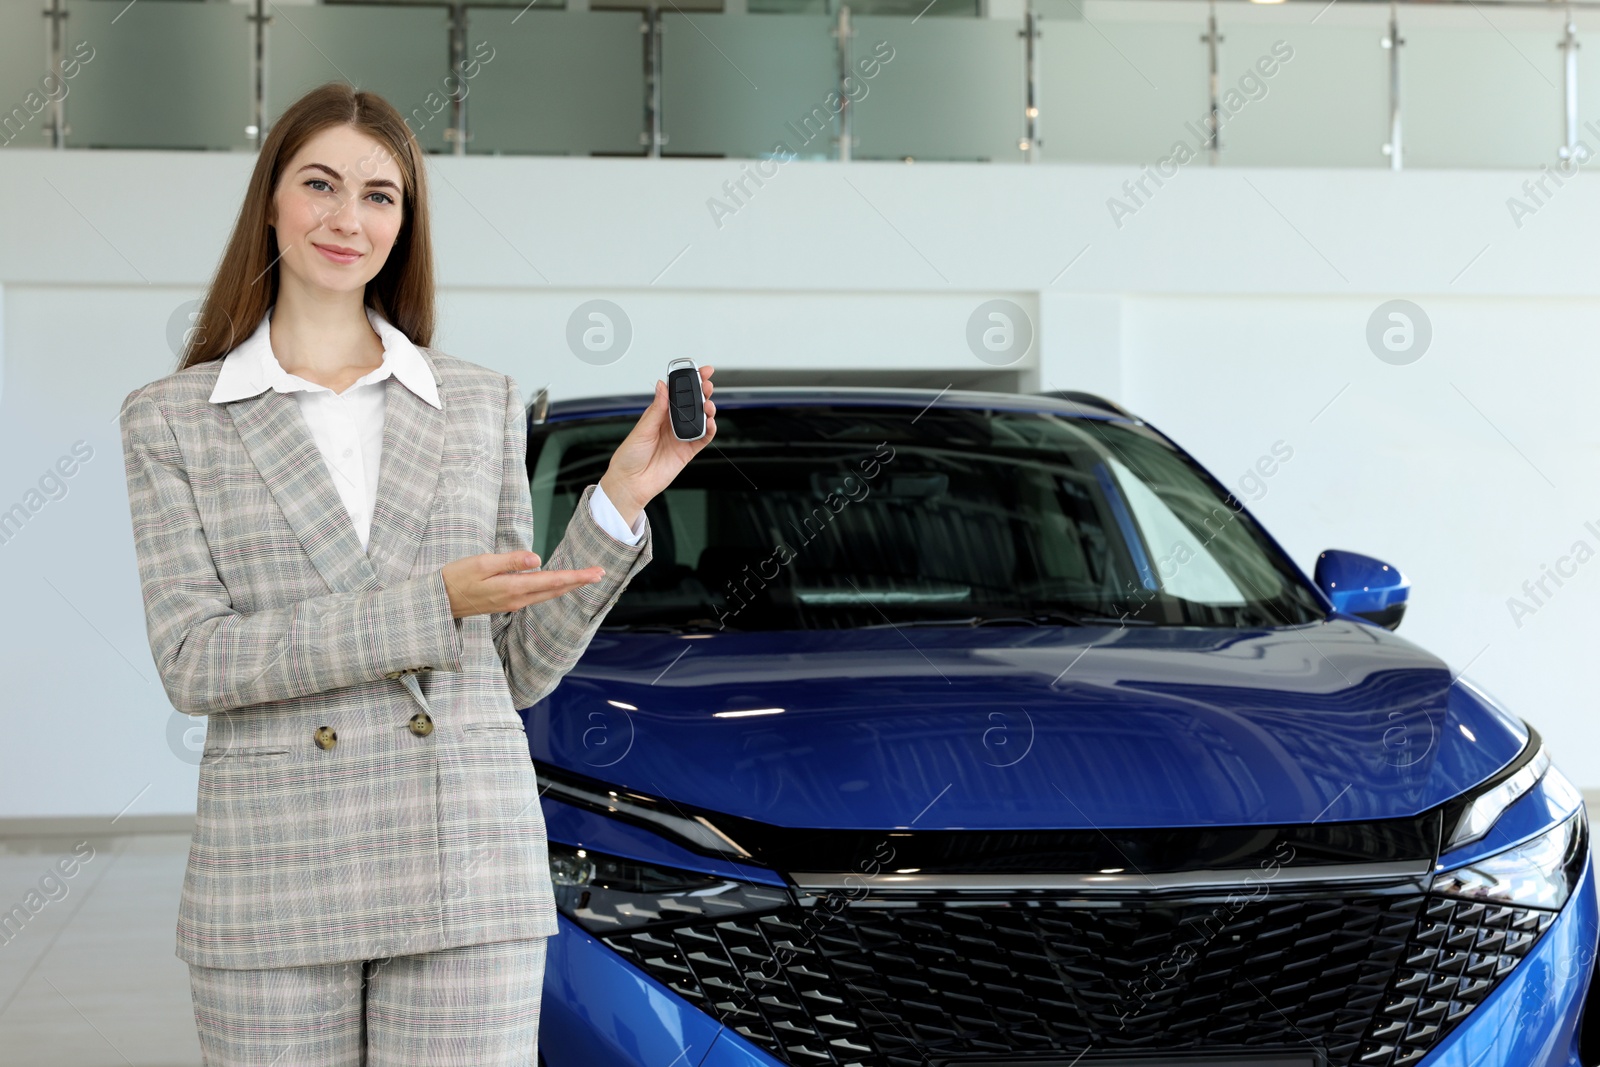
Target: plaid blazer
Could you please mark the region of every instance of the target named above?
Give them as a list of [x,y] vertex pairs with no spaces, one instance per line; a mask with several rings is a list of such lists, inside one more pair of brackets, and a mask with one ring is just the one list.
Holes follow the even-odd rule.
[[537,784],[519,711],[544,698],[574,664],[631,578],[652,559],[651,530],[632,546],[607,535],[590,514],[588,485],[546,569],[605,567],[603,580],[515,612],[453,619],[439,568],[464,555],[530,549],[532,532],[524,411],[516,383],[507,376],[419,345],[438,383],[442,411],[388,377],[378,493],[366,553],[292,395],[273,391],[222,404],[209,401],[222,361],[187,367],[127,395],[121,427],[133,530],[151,653],[174,707],[209,720],[199,773],[196,820],[181,897],[176,954],[188,963],[238,969],[378,958],[476,943],[556,934],[557,926]]

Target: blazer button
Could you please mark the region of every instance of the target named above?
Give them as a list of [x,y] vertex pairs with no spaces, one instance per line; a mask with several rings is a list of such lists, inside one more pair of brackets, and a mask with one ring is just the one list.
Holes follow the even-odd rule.
[[316,729],[314,736],[315,743],[324,750],[332,749],[338,741],[336,731],[327,726],[321,726]]
[[388,679],[399,679],[406,675],[424,672],[433,670],[427,666],[402,669],[388,672],[383,676]]
[[418,712],[412,716],[409,722],[409,728],[415,735],[423,737],[428,736],[433,731],[434,725],[429,715],[423,712]]

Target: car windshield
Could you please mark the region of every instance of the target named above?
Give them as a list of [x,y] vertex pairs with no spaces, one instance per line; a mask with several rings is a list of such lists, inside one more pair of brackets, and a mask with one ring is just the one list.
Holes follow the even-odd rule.
[[[797,630],[899,625],[1112,625],[1250,627],[1297,625],[1326,617],[1314,593],[1227,491],[1151,429],[1131,422],[1042,412],[949,407],[790,404],[718,408],[716,437],[647,508],[654,554],[609,612],[604,629]],[[583,488],[597,481],[638,415],[561,420],[530,428],[528,461],[537,551],[544,560],[568,524]]]

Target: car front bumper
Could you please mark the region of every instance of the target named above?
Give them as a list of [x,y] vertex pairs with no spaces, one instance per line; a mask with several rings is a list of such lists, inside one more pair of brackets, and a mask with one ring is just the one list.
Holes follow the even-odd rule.
[[[563,916],[560,934],[551,940],[546,974],[540,1047],[547,1067],[781,1067],[783,1062],[726,1027]],[[1590,858],[1569,901],[1521,962],[1421,1062],[1418,1067],[1579,1067],[1577,1029],[1594,961],[1600,913],[1597,909],[1594,864]]]

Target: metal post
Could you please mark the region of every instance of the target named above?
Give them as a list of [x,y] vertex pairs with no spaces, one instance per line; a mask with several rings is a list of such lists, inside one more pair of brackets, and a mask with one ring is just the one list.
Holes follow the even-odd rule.
[[267,34],[271,18],[264,10],[265,0],[253,0],[251,11],[246,17],[251,26],[252,36],[252,81],[251,122],[246,131],[258,151],[263,143],[266,133],[266,119],[268,94],[267,73]]
[[641,27],[645,42],[645,130],[641,132],[640,139],[647,149],[646,155],[651,158],[659,158],[666,138],[661,128],[661,65],[662,45],[661,38],[662,26],[660,9],[653,1],[645,8],[645,20]]
[[[47,33],[48,68],[60,77],[64,61],[65,39],[65,21],[68,16],[63,0],[50,0],[49,6],[41,11],[43,16],[48,22]],[[52,101],[49,129],[52,149],[63,150],[66,146],[66,93],[59,93]]]
[[451,2],[450,7],[450,46],[452,79],[456,82],[457,91],[451,93],[452,103],[452,116],[450,125],[444,130],[444,136],[453,143],[452,151],[454,155],[465,156],[467,136],[466,92],[463,74],[467,49],[467,12],[465,3]]
[[853,28],[851,22],[851,13],[848,4],[841,4],[838,9],[836,25],[833,32],[836,38],[836,52],[838,59],[839,92],[841,103],[836,122],[836,160],[848,163],[852,158],[853,140],[853,109],[845,82],[851,75]]
[[1025,124],[1024,137],[1019,147],[1025,154],[1024,159],[1030,163],[1039,162],[1039,139],[1038,135],[1039,69],[1036,52],[1036,41],[1041,33],[1033,6],[1033,0],[1026,0],[1022,35],[1024,39],[1026,79]]
[[1218,33],[1214,0],[1210,0],[1208,7],[1207,34],[1200,39],[1208,45],[1209,129],[1208,148],[1210,165],[1216,165],[1220,158],[1220,124],[1218,57],[1218,46],[1222,39]]
[[1405,43],[1399,32],[1397,4],[1392,0],[1388,32],[1382,43],[1384,48],[1389,50],[1390,100],[1390,140],[1382,149],[1390,158],[1391,169],[1397,171],[1402,169],[1403,159],[1400,48]]
[[1575,21],[1569,4],[1564,35],[1559,46],[1564,52],[1564,105],[1563,114],[1565,137],[1564,143],[1558,151],[1559,158],[1565,161],[1574,159],[1577,148],[1578,134],[1578,82],[1577,51],[1579,46]]

